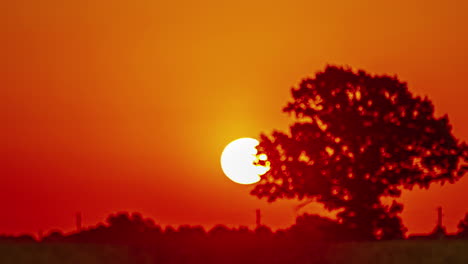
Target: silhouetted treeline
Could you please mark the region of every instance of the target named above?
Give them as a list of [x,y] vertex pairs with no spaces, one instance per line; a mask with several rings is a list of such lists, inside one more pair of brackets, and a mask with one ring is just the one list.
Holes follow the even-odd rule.
[[[74,233],[64,234],[58,230],[54,230],[40,240],[41,243],[64,243],[97,244],[127,246],[134,250],[134,256],[149,256],[158,263],[199,263],[264,263],[268,260],[272,263],[286,263],[303,262],[309,259],[318,260],[327,252],[329,245],[339,242],[355,241],[358,236],[337,221],[315,215],[304,214],[296,219],[296,223],[289,228],[273,232],[268,226],[260,226],[252,230],[246,227],[230,228],[223,225],[218,225],[207,231],[201,226],[194,226],[184,225],[174,228],[170,226],[163,228],[151,219],[145,218],[140,214],[123,212],[110,215],[106,220],[105,224],[101,224]],[[34,237],[24,235],[17,237],[0,236],[0,242],[35,242]],[[467,238],[468,214],[459,224],[460,231],[456,238]],[[426,238],[432,238],[429,234]]]
[[348,241],[353,240],[353,235],[350,231],[346,230],[344,226],[333,220],[315,215],[304,214],[296,219],[296,224],[292,225],[290,228],[274,232],[268,227],[263,225],[252,230],[247,227],[230,228],[224,225],[217,225],[207,231],[201,226],[197,226],[183,225],[176,228],[169,226],[163,228],[151,219],[145,218],[140,213],[134,213],[120,212],[122,213],[113,214],[108,217],[105,224],[100,223],[96,226],[85,229],[79,232],[65,235],[56,229],[52,231],[41,240],[44,242],[65,242],[94,243],[144,245],[165,243],[170,244],[175,241],[178,243],[195,243],[199,244],[210,240],[219,243],[226,241],[230,243],[234,241],[249,240],[265,240],[286,239],[299,240],[303,242],[308,241],[322,241],[331,242]]
[[274,232],[267,226],[260,226],[252,230],[246,227],[230,228],[224,225],[218,225],[207,231],[201,226],[182,225],[177,228],[169,227],[163,228],[151,219],[145,218],[139,213],[128,214],[124,212],[110,215],[107,219],[105,224],[99,224],[76,233],[64,234],[57,230],[53,230],[46,236],[41,239],[40,243],[78,243],[128,246],[134,250],[134,256],[148,256],[157,263],[265,263],[266,259],[270,263],[275,263],[275,260],[285,263],[297,258],[302,262],[307,258],[317,259],[320,254],[330,242],[346,241],[352,238],[352,234],[347,234],[338,223],[332,220],[314,215],[304,215],[298,218],[296,224],[287,229]]
[[37,242],[36,238],[32,237],[34,236],[24,234],[26,235],[13,236],[9,235],[0,235],[0,243],[30,243]]
[[223,225],[218,225],[207,231],[201,226],[182,225],[177,228],[169,227],[163,228],[150,219],[142,217],[140,213],[118,213],[109,216],[104,224],[100,224],[95,227],[89,228],[80,232],[65,235],[57,231],[53,231],[42,239],[42,243],[88,243],[122,245],[130,246],[146,254],[150,254],[152,258],[164,263],[169,262],[181,263],[190,260],[190,262],[221,262],[250,263],[254,262],[261,263],[265,258],[269,259],[273,257],[286,261],[294,256],[303,258],[306,248],[310,255],[319,252],[319,247],[323,248],[329,242],[345,241],[351,239],[351,234],[347,234],[335,221],[314,215],[304,215],[298,218],[296,224],[285,230],[272,231],[269,227],[260,226],[253,230],[246,227],[230,228]]

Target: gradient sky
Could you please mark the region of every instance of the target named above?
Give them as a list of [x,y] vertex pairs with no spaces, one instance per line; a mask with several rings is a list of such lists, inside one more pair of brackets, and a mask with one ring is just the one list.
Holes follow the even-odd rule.
[[[82,211],[84,225],[92,225],[104,220],[109,213],[126,210],[139,211],[163,225],[202,224],[209,227],[217,223],[254,226],[255,208],[262,209],[264,223],[275,228],[288,226],[294,222],[296,201],[284,201],[271,204],[248,195],[251,187],[235,184],[223,175],[219,163],[220,154],[226,144],[239,137],[257,137],[262,132],[286,128],[292,120],[280,111],[289,99],[290,87],[329,64],[347,65],[374,73],[397,75],[418,95],[426,95],[433,100],[438,115],[448,113],[457,137],[468,141],[468,116],[465,112],[468,86],[468,2],[456,0],[333,1],[222,1],[212,0],[190,1],[28,1],[17,0],[0,2],[0,132],[0,233],[36,232],[53,228],[73,230],[75,212]],[[430,191],[415,190],[403,194],[404,222],[411,232],[429,232],[435,226],[437,205],[444,206],[448,231],[455,231],[458,222],[468,210],[468,175],[455,185],[433,186]],[[310,206],[303,211],[321,212],[320,207]]]

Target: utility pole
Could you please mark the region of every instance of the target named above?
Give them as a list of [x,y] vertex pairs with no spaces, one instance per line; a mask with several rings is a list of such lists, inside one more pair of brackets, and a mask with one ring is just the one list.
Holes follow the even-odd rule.
[[437,224],[431,236],[438,239],[442,239],[446,237],[447,235],[445,228],[443,225],[443,216],[442,207],[438,207],[437,210]]
[[80,212],[79,212],[77,213],[76,214],[76,231],[79,232],[82,230],[82,217]]
[[260,209],[257,209],[256,212],[256,222],[257,228],[261,226],[261,213]]
[[441,227],[443,226],[442,223],[443,223],[442,221],[443,215],[442,211],[442,207],[439,207],[437,208],[438,214],[437,226]]
[[38,241],[42,241],[43,237],[44,237],[44,233],[42,229],[41,228],[38,232]]

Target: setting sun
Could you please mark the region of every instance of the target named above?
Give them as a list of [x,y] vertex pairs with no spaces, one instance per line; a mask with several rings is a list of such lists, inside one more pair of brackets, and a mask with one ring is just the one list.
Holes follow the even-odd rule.
[[[269,167],[266,166],[254,165],[256,158],[257,151],[255,147],[259,144],[258,140],[251,138],[240,138],[233,141],[226,146],[223,151],[221,157],[221,166],[226,176],[233,181],[240,184],[252,184],[257,182],[260,180],[260,176],[268,171]],[[266,160],[266,155],[261,155],[258,159]]]

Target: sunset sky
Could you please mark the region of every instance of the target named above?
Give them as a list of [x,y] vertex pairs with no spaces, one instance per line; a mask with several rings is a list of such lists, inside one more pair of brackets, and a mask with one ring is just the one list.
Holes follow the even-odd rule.
[[[252,187],[236,184],[222,174],[219,159],[224,146],[234,139],[242,137],[258,137],[261,132],[287,128],[292,119],[280,111],[290,98],[290,88],[329,64],[346,65],[373,73],[396,75],[417,95],[427,96],[434,102],[437,115],[448,114],[456,137],[468,142],[468,117],[466,110],[468,91],[468,2],[456,0],[439,1],[417,0],[372,1],[368,0],[342,1],[253,1],[249,0],[223,1],[208,0],[190,1],[91,1],[15,0],[0,3],[0,143],[0,233],[35,233],[56,228],[68,231],[74,229],[74,213],[82,212],[84,225],[93,225],[104,220],[108,214],[118,211],[138,211],[162,225],[199,224],[209,227],[218,223],[255,226],[255,208],[261,208],[264,223],[274,228],[287,227],[295,221],[297,201],[281,201],[270,204],[248,194]],[[403,194],[404,209],[403,220],[411,233],[430,232],[435,226],[437,205],[443,206],[448,232],[456,231],[456,225],[468,210],[468,175],[454,185],[433,185],[430,191],[416,189]],[[310,206],[301,211],[321,213],[320,207]]]

